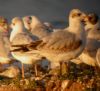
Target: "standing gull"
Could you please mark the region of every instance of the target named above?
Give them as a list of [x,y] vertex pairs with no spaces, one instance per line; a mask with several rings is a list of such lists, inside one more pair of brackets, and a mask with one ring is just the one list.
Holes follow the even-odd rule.
[[8,36],[9,32],[8,34],[9,29],[7,20],[3,17],[0,17],[0,64],[7,64],[11,62],[12,60],[12,58],[9,51],[10,45],[9,38],[8,40]]
[[37,36],[39,38],[44,38],[42,37],[49,35],[52,31],[52,27],[51,29],[52,25],[51,24],[46,22],[47,23],[44,23],[41,21],[40,20],[38,17],[34,16],[27,16],[23,17],[23,20],[25,28],[31,32],[33,36],[34,35]]
[[[22,20],[18,17],[16,17],[13,19],[12,20],[11,26],[12,30],[10,37],[10,41],[12,46],[11,47],[11,53],[13,56],[15,58],[21,62],[22,64],[22,78],[24,78],[24,70],[23,63],[26,64],[32,64],[36,62],[42,58],[40,55],[35,53],[33,55],[32,51],[24,47],[25,44],[26,45],[32,43],[32,42],[37,39],[38,38],[34,36],[32,37],[30,36],[29,35],[29,34],[25,32]],[[19,45],[23,45],[23,46],[20,47]],[[18,45],[19,46],[14,46],[14,45]],[[34,39],[33,41],[33,37],[34,37]]]
[[[96,54],[99,47],[100,49],[100,25],[99,16],[98,18],[97,14],[91,13],[89,14],[87,14],[89,15],[85,17],[85,23],[86,23],[85,27],[87,34],[87,41],[85,49],[82,53],[78,58],[79,59],[78,62],[79,60],[86,64],[93,66],[99,66],[100,65],[96,59]],[[78,60],[76,59],[72,61]]]
[[[86,42],[86,38],[83,22],[82,23],[83,19],[84,14],[81,11],[77,9],[73,9],[70,13],[69,18],[69,27],[64,29],[59,30],[55,32],[53,32],[46,36],[42,38],[41,37],[40,43],[36,43],[39,41],[34,42],[33,45],[37,44],[37,46],[33,47],[34,52],[40,53],[40,54],[48,59],[51,63],[51,68],[54,68],[60,65],[58,64],[63,61],[68,61],[75,58],[80,55],[80,54],[83,50],[85,46]],[[31,46],[32,48],[32,45]]]
[[[27,16],[23,17],[24,27],[25,25],[25,27],[28,31],[29,32],[34,36],[34,35],[38,37],[40,39],[44,37],[44,36],[48,36],[49,34],[53,32],[53,25],[51,23],[47,22],[42,22],[38,17],[34,16]],[[47,58],[45,61],[49,62],[48,61]],[[43,60],[41,62],[43,62],[45,64]],[[41,63],[41,64],[42,64],[43,63]]]

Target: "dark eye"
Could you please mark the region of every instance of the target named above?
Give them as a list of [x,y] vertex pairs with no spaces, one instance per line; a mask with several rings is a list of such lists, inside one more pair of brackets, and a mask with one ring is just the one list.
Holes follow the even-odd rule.
[[78,16],[81,16],[81,13],[78,13]]
[[93,19],[91,18],[93,17],[89,16],[89,20]]

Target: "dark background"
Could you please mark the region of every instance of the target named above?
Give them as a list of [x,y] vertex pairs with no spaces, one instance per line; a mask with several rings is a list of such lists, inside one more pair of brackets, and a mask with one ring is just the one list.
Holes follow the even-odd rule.
[[9,19],[9,20],[14,17],[16,16],[20,16],[23,17],[21,16],[31,15],[35,15],[37,16],[44,21],[64,21],[68,20],[68,14],[70,10],[74,8],[78,8],[84,11],[93,12],[94,12],[100,15],[100,0],[0,0],[0,16],[3,16]]

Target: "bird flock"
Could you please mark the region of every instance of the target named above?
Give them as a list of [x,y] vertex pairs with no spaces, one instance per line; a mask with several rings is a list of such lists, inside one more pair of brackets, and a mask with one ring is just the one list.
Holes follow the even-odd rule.
[[[78,9],[74,9],[69,12],[68,26],[64,27],[66,28],[58,29],[54,28],[54,25],[51,24],[47,22],[43,22],[36,16],[26,16],[21,18],[19,17],[15,17],[11,20],[11,24],[8,24],[7,19],[3,17],[0,17],[0,59],[1,69],[3,64],[11,64],[15,62],[16,60],[21,62],[22,65],[21,72],[23,80],[25,78],[24,69],[24,64],[30,64],[28,65],[34,64],[35,71],[35,75],[36,77],[38,73],[37,66],[37,62],[41,62],[45,59],[50,62],[50,67],[49,69],[51,70],[61,66],[61,63],[69,62],[70,61],[75,63],[76,64],[84,63],[92,66],[100,68],[100,23],[98,15],[94,13],[86,13]],[[5,75],[10,77],[11,78],[15,77],[19,72],[17,68],[12,66],[13,67],[7,68],[11,70],[13,69],[15,74],[11,73],[13,71],[3,71],[0,75]],[[8,73],[13,74],[10,76],[6,74],[10,74]],[[10,35],[9,33],[10,30]]]

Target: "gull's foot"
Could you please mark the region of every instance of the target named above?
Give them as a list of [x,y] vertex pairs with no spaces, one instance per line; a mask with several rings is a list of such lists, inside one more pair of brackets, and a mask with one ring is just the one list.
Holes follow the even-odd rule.
[[26,85],[30,84],[29,83],[29,80],[27,79],[22,79],[21,81],[20,79],[20,84],[21,86]]

